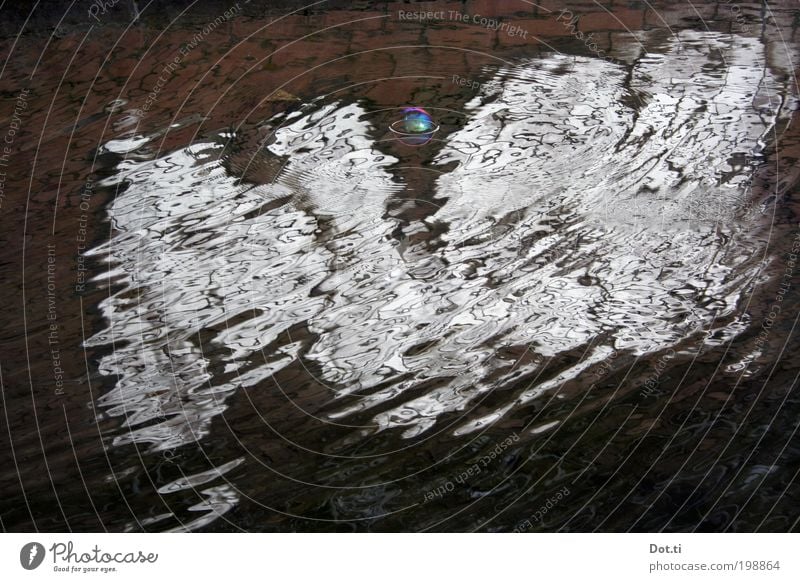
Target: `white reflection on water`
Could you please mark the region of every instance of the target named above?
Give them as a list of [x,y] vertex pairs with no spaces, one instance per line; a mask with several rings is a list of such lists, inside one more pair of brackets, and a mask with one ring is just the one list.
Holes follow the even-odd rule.
[[[114,343],[114,352],[102,359],[100,372],[120,377],[114,388],[97,402],[106,414],[126,419],[113,444],[148,443],[153,450],[171,449],[203,438],[235,389],[257,385],[300,358],[312,363],[342,404],[334,419],[382,405],[373,420],[378,430],[399,427],[407,438],[433,427],[443,413],[466,410],[484,393],[535,374],[543,359],[520,362],[498,356],[500,347],[525,347],[545,358],[593,345],[580,364],[513,392],[499,409],[455,426],[457,436],[474,431],[585,372],[617,349],[642,355],[673,346],[700,329],[718,326],[717,341],[727,341],[745,328],[737,303],[758,274],[763,247],[747,234],[755,225],[746,185],[775,115],[779,88],[763,65],[762,49],[755,41],[684,32],[681,47],[676,42],[639,60],[627,87],[622,67],[588,59],[549,58],[498,72],[494,97],[469,102],[465,127],[449,135],[436,161],[454,166],[435,181],[438,210],[409,224],[387,216],[387,208],[405,189],[391,168],[398,160],[380,151],[361,105],[332,103],[299,115],[278,131],[267,155],[284,166],[273,184],[243,185],[223,168],[216,143],[195,144],[153,160],[121,162],[118,175],[107,182],[128,184],[108,209],[117,234],[91,254],[107,256],[113,282],[124,287],[101,304],[109,327],[86,342],[90,345]],[[210,500],[197,510],[231,507],[237,495],[223,486],[205,490]],[[302,323],[312,334],[287,342],[287,330]],[[411,243],[401,252],[392,236],[399,225]],[[434,379],[436,387],[408,398],[404,394]],[[202,473],[170,487],[209,481]],[[199,344],[201,330],[211,334],[210,345]],[[567,64],[570,74],[555,73]]]

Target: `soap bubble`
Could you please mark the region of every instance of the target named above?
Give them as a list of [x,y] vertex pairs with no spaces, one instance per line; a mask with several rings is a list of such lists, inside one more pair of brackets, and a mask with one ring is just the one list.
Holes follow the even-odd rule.
[[428,112],[421,108],[415,107],[412,107],[403,109],[403,118],[391,124],[390,130],[399,135],[402,142],[408,145],[418,146],[426,144],[431,140],[433,135],[439,128]]

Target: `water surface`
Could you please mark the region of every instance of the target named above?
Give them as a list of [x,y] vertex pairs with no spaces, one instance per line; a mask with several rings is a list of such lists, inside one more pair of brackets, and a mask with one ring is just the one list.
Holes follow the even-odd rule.
[[[154,129],[131,98],[110,108],[111,129],[92,152],[110,235],[80,254],[93,265],[91,285],[100,291],[96,326],[80,340],[99,390],[89,403],[97,415],[107,462],[103,477],[126,497],[127,510],[97,512],[109,530],[469,530],[786,529],[796,526],[787,510],[797,451],[779,437],[770,449],[764,435],[791,432],[793,400],[753,406],[749,387],[764,379],[765,361],[781,359],[769,345],[754,343],[784,262],[775,242],[778,206],[769,159],[797,104],[791,78],[772,58],[762,37],[698,27],[649,27],[620,34],[613,61],[575,48],[567,33],[539,47],[463,63],[457,74],[481,83],[463,90],[445,75],[419,75],[401,100],[366,92],[345,62],[325,66],[339,89],[310,92],[288,85],[282,97],[225,125],[207,112],[175,111],[168,126]],[[428,145],[413,149],[387,129],[409,104],[425,106],[442,126]],[[557,491],[567,491],[544,521],[527,522]],[[415,49],[394,53],[396,68],[414,67]],[[773,381],[777,397],[791,384]]]

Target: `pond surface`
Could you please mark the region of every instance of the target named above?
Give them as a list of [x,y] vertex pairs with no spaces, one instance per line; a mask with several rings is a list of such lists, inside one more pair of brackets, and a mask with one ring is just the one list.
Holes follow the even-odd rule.
[[[608,59],[575,38],[551,13],[529,21],[494,15],[521,26],[540,42],[504,44],[503,32],[473,26],[398,21],[396,13],[369,7],[351,18],[382,22],[367,38],[391,50],[389,70],[371,50],[343,44],[325,27],[348,19],[335,10],[292,20],[284,38],[318,30],[334,59],[314,58],[282,41],[284,64],[267,59],[275,45],[219,71],[217,55],[249,38],[233,24],[229,30],[240,42],[211,34],[180,66],[197,71],[189,86],[178,82],[142,110],[164,62],[194,30],[189,26],[137,58],[147,74],[135,92],[124,75],[109,85],[104,111],[82,110],[107,124],[94,144],[77,145],[85,165],[62,181],[75,212],[90,184],[96,232],[79,252],[62,244],[67,261],[90,266],[80,307],[63,307],[61,317],[80,317],[80,332],[62,331],[63,350],[86,364],[71,395],[75,411],[53,407],[70,430],[74,458],[51,460],[47,483],[30,475],[27,489],[50,489],[61,511],[18,506],[2,514],[5,528],[134,531],[627,531],[788,531],[797,527],[797,397],[791,392],[799,367],[787,351],[796,310],[796,276],[785,260],[797,234],[789,192],[796,185],[781,146],[798,146],[790,121],[798,103],[795,81],[785,64],[798,57],[795,45],[775,39],[792,12],[747,33],[666,12],[662,23],[644,10],[637,29],[599,29]],[[408,106],[424,107],[440,127],[429,142],[413,148],[389,129]],[[278,78],[259,95],[235,82],[254,70]],[[31,214],[25,228],[39,237],[56,217]],[[492,52],[467,48],[475,35],[496,37]],[[419,33],[449,35],[449,43],[405,41]],[[12,445],[20,457],[47,450],[36,442]],[[76,466],[83,476],[83,491],[61,483]],[[275,17],[242,16],[251,26],[265,26]],[[220,106],[229,96],[242,110]]]

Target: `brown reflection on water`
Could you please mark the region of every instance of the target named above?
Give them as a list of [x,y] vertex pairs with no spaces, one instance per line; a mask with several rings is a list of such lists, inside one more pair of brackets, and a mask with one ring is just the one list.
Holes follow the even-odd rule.
[[[547,11],[513,3],[441,3],[441,9],[505,19],[530,33],[524,38],[448,21],[424,25],[397,19],[398,4],[288,16],[241,14],[215,30],[185,56],[180,49],[219,12],[189,14],[167,29],[161,18],[147,16],[130,29],[110,20],[92,30],[72,23],[54,37],[29,34],[7,67],[4,112],[10,119],[19,88],[31,87],[5,187],[2,262],[10,306],[3,313],[3,407],[11,454],[1,478],[3,527],[13,530],[166,530],[510,530],[531,517],[563,486],[571,492],[532,530],[788,529],[794,526],[797,410],[793,348],[796,285],[781,295],[784,308],[763,343],[758,339],[780,288],[794,234],[796,131],[787,123],[797,104],[791,74],[793,14],[788,5],[773,4],[774,20],[764,34],[738,32],[721,4],[701,4],[702,23],[685,7],[600,11],[594,3],[569,6],[615,63],[603,62]],[[398,145],[385,128],[408,103],[428,106],[443,128],[425,149]],[[142,111],[167,62],[182,59],[143,116]],[[64,54],[77,55],[64,75]]]

